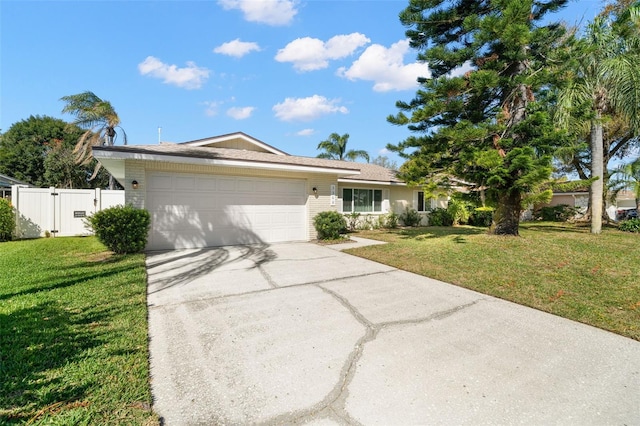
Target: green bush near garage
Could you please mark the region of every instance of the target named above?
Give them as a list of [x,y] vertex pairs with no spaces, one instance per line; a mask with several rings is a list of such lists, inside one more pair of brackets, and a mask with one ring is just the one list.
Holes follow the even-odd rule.
[[148,211],[130,206],[116,206],[98,212],[88,218],[88,223],[101,243],[117,254],[136,253],[140,252],[145,248],[150,224],[150,215]]
[[316,229],[318,239],[323,240],[335,240],[340,238],[342,234],[347,232],[347,225],[345,217],[337,211],[325,211],[325,212],[321,212],[316,215],[313,220],[315,229]]

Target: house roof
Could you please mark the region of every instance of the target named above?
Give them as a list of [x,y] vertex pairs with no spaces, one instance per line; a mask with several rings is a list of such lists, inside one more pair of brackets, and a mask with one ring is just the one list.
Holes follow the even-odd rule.
[[19,185],[30,186],[26,183],[18,180],[9,176],[2,174],[0,174],[0,187],[10,187],[13,185]]
[[340,182],[355,181],[359,181],[377,183],[387,183],[393,185],[403,185],[406,183],[397,177],[397,172],[378,165],[366,163],[351,163],[356,165],[360,170],[360,174],[355,176],[344,176],[339,179]]
[[[93,147],[94,157],[102,163],[116,179],[124,179],[124,159],[131,159],[184,163],[193,163],[277,170],[290,170],[337,174],[342,180],[350,182],[367,182],[381,184],[403,184],[393,171],[376,165],[308,157],[296,156],[260,151],[216,147],[207,142],[217,138],[211,138],[180,144],[137,145],[102,147]],[[205,142],[199,146],[199,142]]]
[[292,156],[242,132],[228,134],[185,142],[179,144],[163,143],[156,145],[101,146],[93,147],[93,155],[117,179],[123,183],[125,175],[124,164],[126,159],[177,163],[215,165],[268,170],[280,170],[304,172],[325,173],[337,175],[339,181],[389,185],[404,185],[403,181],[398,179],[394,171],[377,165],[325,159],[313,157]]
[[237,132],[228,134],[190,141],[182,142],[182,144],[196,147],[201,146],[226,148],[235,147],[235,148],[245,146],[252,150],[271,153],[278,155],[290,155],[285,152],[278,149],[268,144],[242,132]]

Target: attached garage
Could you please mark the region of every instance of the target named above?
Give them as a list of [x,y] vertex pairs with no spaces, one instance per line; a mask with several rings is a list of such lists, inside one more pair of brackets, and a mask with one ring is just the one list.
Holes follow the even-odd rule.
[[306,182],[302,180],[170,173],[147,172],[147,203],[152,221],[148,244],[150,250],[280,242],[289,241],[303,241],[308,239],[306,221]]

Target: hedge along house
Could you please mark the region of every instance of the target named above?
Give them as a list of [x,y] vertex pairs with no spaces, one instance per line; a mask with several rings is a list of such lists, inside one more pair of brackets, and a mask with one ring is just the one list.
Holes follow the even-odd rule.
[[408,207],[425,210],[424,193],[407,187],[391,170],[376,165],[289,155],[282,151],[242,132],[175,144],[93,147],[93,156],[125,187],[125,203],[150,211],[152,220],[147,249],[154,250],[311,240],[317,237],[312,218],[319,212],[333,210],[347,214],[353,212],[375,216],[391,212],[401,213]]

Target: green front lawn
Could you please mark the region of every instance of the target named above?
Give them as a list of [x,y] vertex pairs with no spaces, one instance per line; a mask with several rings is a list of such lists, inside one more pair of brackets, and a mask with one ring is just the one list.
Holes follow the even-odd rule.
[[463,227],[444,228],[432,227],[393,230],[361,231],[358,236],[386,241],[390,244],[348,250],[353,254],[409,271],[464,287],[608,330],[640,341],[640,235],[606,228],[600,236],[589,234],[589,229],[568,224],[546,223],[522,223],[520,238],[488,236],[485,228]]
[[152,424],[157,422],[150,409],[151,401],[148,370],[146,287],[144,255],[116,256],[109,252],[94,238],[56,238],[0,243],[0,423],[60,424]]

